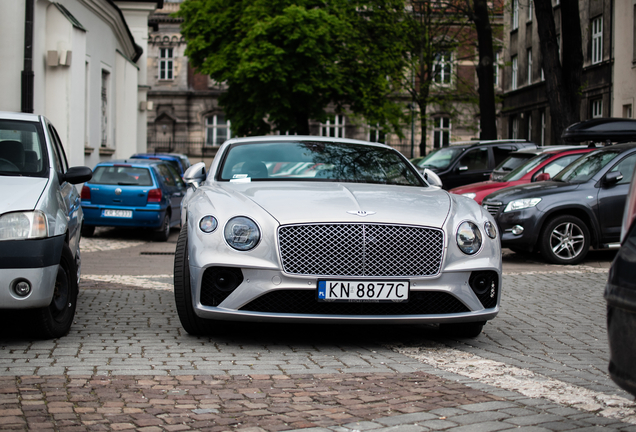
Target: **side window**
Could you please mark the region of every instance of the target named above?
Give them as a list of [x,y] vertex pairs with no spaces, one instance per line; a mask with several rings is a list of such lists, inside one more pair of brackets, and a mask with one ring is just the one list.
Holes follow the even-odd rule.
[[165,184],[170,187],[174,187],[176,186],[175,179],[170,170],[167,164],[158,164],[157,167],[160,176]]
[[[462,171],[473,171],[484,170],[488,169],[488,148],[479,148],[471,150],[465,155],[461,158],[458,165]],[[466,167],[466,170],[462,170],[461,167]]]
[[509,146],[493,146],[492,149],[494,157],[495,162],[494,165],[497,166],[502,162],[509,156],[511,151],[515,150],[513,147]]
[[185,188],[186,186],[178,170],[172,165],[166,165],[166,166],[171,173],[174,179],[175,183],[176,186]]
[[611,169],[610,172],[614,172],[619,171],[624,177],[616,184],[621,184],[630,183],[633,175],[636,164],[636,153],[627,157],[622,160]]
[[553,161],[547,164],[542,170],[542,172],[548,173],[551,179],[552,178],[557,175],[560,171],[572,162],[582,156],[581,154],[576,154],[572,155],[568,155]]
[[63,172],[61,160],[59,152],[59,147],[56,142],[57,138],[53,132],[51,126],[49,126],[49,136],[51,139],[51,146],[53,151],[52,160],[52,165],[56,172],[61,173]]
[[55,129],[52,125],[49,125],[50,134],[53,140],[53,146],[55,154],[57,161],[57,165],[56,169],[58,172],[65,173],[68,169],[68,165],[66,157],[60,138]]

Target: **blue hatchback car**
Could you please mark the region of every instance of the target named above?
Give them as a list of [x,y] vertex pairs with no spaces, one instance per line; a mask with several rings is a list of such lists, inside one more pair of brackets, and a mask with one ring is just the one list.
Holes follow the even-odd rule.
[[170,233],[170,228],[180,224],[181,201],[186,192],[186,186],[177,170],[169,162],[153,159],[129,159],[103,162],[96,165],[92,179],[83,186],[81,194],[81,204],[84,214],[84,223],[81,234],[90,238],[97,226],[147,228],[154,231],[155,241],[166,241]]

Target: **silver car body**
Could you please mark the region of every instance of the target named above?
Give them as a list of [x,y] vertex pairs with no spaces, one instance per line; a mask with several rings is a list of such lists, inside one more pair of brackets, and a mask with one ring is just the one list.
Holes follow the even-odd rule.
[[[65,180],[61,182],[57,171],[53,167],[53,149],[52,126],[46,118],[41,115],[0,112],[0,120],[10,120],[40,124],[44,132],[47,162],[49,166],[48,177],[6,176],[0,174],[0,189],[2,196],[0,203],[0,217],[16,212],[39,210],[45,214],[48,233],[48,237],[39,239],[10,240],[4,241],[0,238],[0,257],[3,257],[4,264],[0,264],[0,309],[21,309],[45,307],[49,305],[53,296],[56,277],[58,270],[59,255],[62,245],[67,242],[76,262],[79,279],[80,269],[80,229],[83,217],[79,194],[75,186]],[[44,255],[57,253],[58,256],[46,257],[44,263],[37,258],[26,257],[16,266],[6,265],[8,257],[15,257],[17,248],[27,244],[29,250],[41,250]],[[15,280],[27,279],[34,288],[27,297],[19,297],[14,291]]]
[[[188,255],[193,307],[197,317],[208,319],[254,321],[393,323],[452,323],[487,321],[498,315],[501,290],[501,250],[498,236],[492,240],[483,230],[486,223],[494,224],[492,217],[471,199],[451,194],[437,187],[427,186],[418,172],[413,170],[423,183],[421,187],[395,185],[339,182],[297,181],[230,182],[217,180],[216,175],[230,146],[243,143],[300,141],[349,143],[388,148],[384,145],[346,139],[292,136],[269,136],[228,140],[222,145],[211,165],[207,179],[199,184],[195,177],[204,169],[201,163],[192,166],[185,177],[192,185],[183,201],[182,223],[187,226]],[[300,274],[285,269],[281,255],[280,229],[292,226],[310,226],[314,224],[366,224],[393,227],[421,227],[442,233],[443,246],[439,271],[423,276],[395,275],[376,277],[335,274]],[[411,293],[432,292],[447,294],[464,305],[466,310],[454,313],[364,315],[296,313],[252,311],[247,305],[260,297],[280,290],[316,292],[318,280],[343,278],[354,280],[409,280]],[[205,270],[216,266],[240,268],[243,275],[243,282],[217,306],[205,305],[200,301]],[[250,251],[242,252],[231,248],[223,237],[225,223],[234,216],[247,216],[256,222],[261,232],[260,243]],[[485,308],[469,284],[471,274],[482,271],[494,272],[497,286],[493,307]],[[473,221],[483,233],[483,245],[475,255],[467,255],[458,248],[456,237],[458,228],[464,221]],[[210,234],[199,229],[199,223],[205,215],[214,215],[220,227]],[[334,256],[342,251],[333,250]],[[412,165],[404,158],[406,166]]]

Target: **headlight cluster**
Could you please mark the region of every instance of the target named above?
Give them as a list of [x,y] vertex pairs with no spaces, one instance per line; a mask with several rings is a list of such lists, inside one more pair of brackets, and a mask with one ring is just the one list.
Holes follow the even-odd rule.
[[42,211],[36,210],[37,211],[18,212],[8,213],[0,216],[0,240],[12,240],[25,239],[44,238],[48,237],[48,227],[46,217]]
[[457,244],[461,251],[469,255],[472,255],[476,253],[480,250],[482,243],[482,235],[477,225],[472,222],[466,221],[459,226],[456,236]]
[[[231,218],[225,225],[224,231],[224,237],[228,245],[233,248],[240,251],[247,251],[253,249],[259,242],[261,237],[261,233],[257,224],[249,218],[240,216]],[[208,215],[200,219],[199,224],[199,229],[203,232],[207,234],[214,232],[218,226],[218,221],[214,216]]]
[[508,203],[504,210],[504,212],[514,211],[534,207],[541,201],[541,198],[527,198],[523,199],[514,200]]

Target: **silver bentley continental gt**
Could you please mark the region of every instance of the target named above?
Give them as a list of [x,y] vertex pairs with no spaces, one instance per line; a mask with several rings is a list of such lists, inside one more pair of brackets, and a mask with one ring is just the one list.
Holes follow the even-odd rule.
[[190,187],[182,203],[182,226],[176,249],[174,267],[174,291],[178,315],[185,330],[192,335],[213,333],[221,321],[378,324],[421,323],[439,324],[442,330],[463,337],[477,337],[486,322],[498,315],[501,292],[501,249],[496,226],[490,214],[471,199],[429,185],[408,160],[390,146],[347,139],[306,136],[271,136],[234,139],[224,142],[207,173],[204,162],[192,165],[183,176]]

